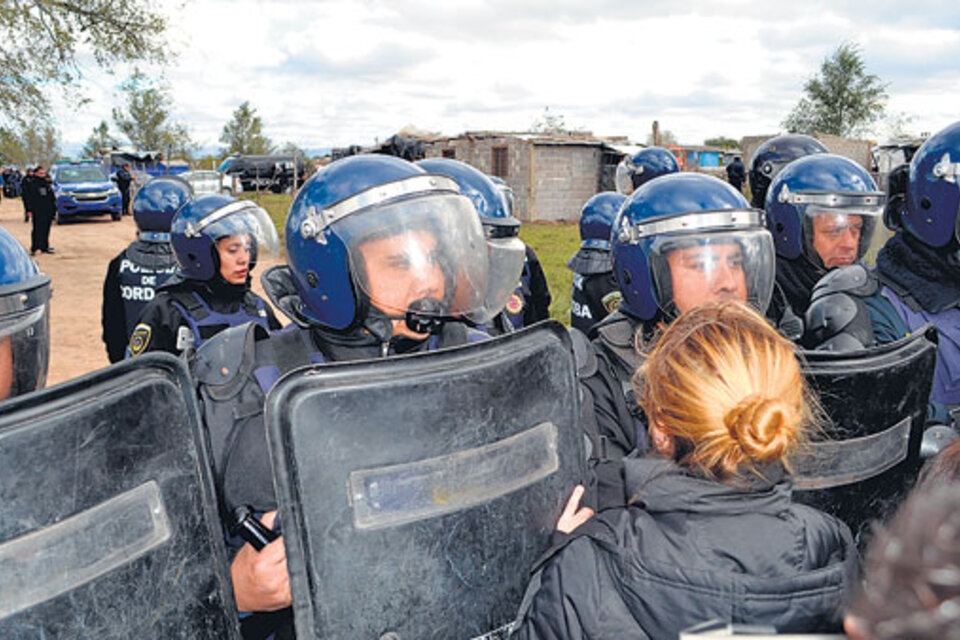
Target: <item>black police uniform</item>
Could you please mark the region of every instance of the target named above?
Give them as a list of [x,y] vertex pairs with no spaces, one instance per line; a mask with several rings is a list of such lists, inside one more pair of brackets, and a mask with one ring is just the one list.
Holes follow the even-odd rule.
[[[303,365],[330,362],[375,359],[384,356],[382,343],[372,335],[359,331],[349,334],[340,334],[294,325],[270,335],[260,326],[253,324],[227,329],[205,344],[196,354],[194,373],[201,401],[204,423],[209,433],[214,464],[214,476],[222,514],[228,522],[230,513],[238,507],[249,507],[256,515],[277,509],[266,439],[263,411],[266,394],[283,374]],[[445,323],[438,334],[421,341],[401,338],[390,341],[387,356],[414,353],[461,345],[487,339],[486,334],[457,323]],[[264,638],[273,633],[275,638],[294,638],[292,610],[288,608],[277,612],[253,614],[240,619],[244,638]],[[241,549],[243,540],[227,536],[227,542],[231,558]]]
[[20,192],[24,213],[24,222],[29,222],[29,215],[30,211],[29,206],[29,199],[32,195],[32,191],[35,178],[32,174],[27,174],[20,180]]
[[571,326],[587,334],[593,326],[618,308],[621,298],[619,287],[613,272],[608,272],[585,275],[578,273],[574,273],[571,301]]
[[254,322],[269,330],[277,330],[281,326],[270,308],[263,299],[250,290],[249,284],[235,285],[226,282],[218,275],[209,281],[175,278],[176,282],[170,282],[159,288],[153,301],[144,309],[130,337],[129,346],[130,355],[136,356],[149,351],[163,351],[178,355],[188,348],[199,348],[204,342],[225,329],[249,322]]
[[739,191],[742,191],[742,186],[746,179],[746,172],[744,164],[737,157],[726,169],[726,173],[730,184]]
[[130,215],[130,187],[132,180],[131,173],[122,166],[116,173],[117,186],[121,193],[122,205],[122,215]]
[[589,338],[575,328],[570,331],[575,343],[578,365],[578,374],[582,395],[582,426],[589,441],[588,464],[596,481],[597,505],[599,509],[626,505],[627,498],[623,476],[623,459],[630,454],[644,454],[650,450],[646,416],[634,397],[631,384],[632,375],[644,360],[636,349],[637,340],[651,340],[656,326],[654,322],[642,323],[616,310],[593,328],[588,336],[593,342],[583,344]]
[[169,242],[156,242],[136,240],[110,262],[103,287],[102,318],[102,339],[105,344],[110,362],[114,363],[124,359],[130,336],[143,310],[156,297],[156,290],[174,274],[177,264]]
[[37,251],[50,252],[49,241],[50,227],[57,214],[56,202],[50,177],[42,177],[34,176],[29,184],[29,189],[24,191],[24,200],[26,209],[33,215],[33,223],[31,233],[31,254]]

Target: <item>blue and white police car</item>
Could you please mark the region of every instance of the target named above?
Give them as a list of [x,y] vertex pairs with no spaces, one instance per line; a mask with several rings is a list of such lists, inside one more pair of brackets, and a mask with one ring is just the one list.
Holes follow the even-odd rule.
[[52,178],[59,221],[79,216],[110,214],[113,220],[121,220],[122,204],[120,191],[110,179],[98,162],[90,162],[68,162],[56,163],[52,168]]

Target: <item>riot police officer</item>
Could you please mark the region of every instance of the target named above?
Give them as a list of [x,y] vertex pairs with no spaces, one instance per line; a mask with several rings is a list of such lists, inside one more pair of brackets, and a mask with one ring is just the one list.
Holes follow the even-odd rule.
[[743,196],[724,181],[702,174],[689,173],[664,176],[643,185],[624,202],[615,220],[611,237],[613,269],[622,295],[619,309],[592,328],[593,350],[580,365],[580,377],[584,392],[584,429],[593,446],[591,461],[597,481],[599,509],[626,503],[622,481],[622,457],[634,450],[647,451],[649,446],[645,420],[633,397],[629,382],[642,360],[640,351],[658,330],[679,314],[706,303],[731,299],[749,303],[758,310],[766,311],[774,283],[774,251],[772,238],[764,225],[762,211],[751,208]]
[[647,147],[631,155],[625,156],[617,166],[615,180],[617,191],[623,195],[628,196],[645,183],[657,177],[679,172],[679,165],[674,155],[668,150],[661,147]]
[[915,154],[910,164],[905,193],[892,193],[885,217],[895,233],[880,250],[877,261],[883,296],[890,301],[910,332],[929,322],[938,329],[939,341],[931,400],[953,407],[960,406],[960,233],[957,222],[960,206],[960,121],[947,127],[928,139]]
[[142,312],[130,336],[128,349],[133,357],[151,351],[165,351],[177,355],[189,349],[196,349],[215,334],[229,327],[254,322],[269,330],[279,329],[280,325],[269,306],[249,288],[251,275],[259,259],[276,254],[278,246],[276,231],[268,214],[253,202],[220,195],[210,195],[190,201],[179,209],[171,224],[171,243],[179,269],[177,275],[158,289],[155,297]]
[[[470,199],[479,216],[487,240],[491,263],[491,277],[515,278],[518,271],[522,273],[520,282],[513,281],[515,288],[511,291],[510,282],[488,287],[492,291],[509,294],[508,299],[487,301],[485,306],[492,310],[499,310],[494,317],[484,323],[484,328],[494,336],[510,332],[523,326],[525,321],[524,312],[529,309],[528,301],[532,296],[530,279],[531,275],[528,248],[519,238],[520,222],[510,213],[511,209],[502,192],[490,178],[474,167],[453,159],[431,158],[417,162],[418,166],[430,173],[444,175],[456,181],[462,194]],[[533,261],[539,268],[539,262],[534,254]],[[526,287],[523,281],[524,274],[527,278]],[[549,308],[549,290],[546,304]]]
[[49,302],[51,294],[49,277],[39,272],[37,266],[20,244],[4,229],[0,227],[0,261],[3,267],[0,277],[0,400],[27,393],[43,387],[45,383],[49,358]]
[[577,253],[568,260],[567,265],[574,273],[571,300],[571,326],[585,333],[595,324],[614,311],[619,305],[621,297],[617,283],[612,271],[612,263],[610,255],[610,237],[613,220],[626,197],[619,193],[604,192],[594,196],[585,203],[581,211],[579,222],[581,245]]
[[[300,190],[287,217],[285,238],[288,266],[276,267],[263,275],[264,287],[277,306],[295,322],[292,328],[269,336],[256,325],[227,329],[197,352],[195,372],[213,451],[215,477],[225,516],[247,504],[270,524],[277,506],[265,439],[263,404],[266,393],[283,373],[303,364],[376,358],[436,349],[481,340],[486,335],[468,327],[498,312],[485,306],[489,300],[503,302],[519,276],[491,277],[492,262],[481,222],[471,201],[460,194],[457,182],[445,176],[429,175],[419,166],[394,157],[365,155],[341,159],[320,170]],[[258,552],[249,544],[235,547],[231,571],[239,610],[262,612],[242,619],[246,635],[290,629],[290,596],[283,542],[277,539]]]
[[[871,327],[871,316],[881,336],[879,342],[890,342],[906,335],[893,310],[876,292],[875,280],[860,263],[881,227],[880,221],[885,197],[866,170],[852,160],[832,154],[814,154],[797,159],[781,170],[771,184],[766,197],[767,225],[773,235],[777,256],[777,288],[769,314],[782,325],[785,334],[811,348],[824,345],[827,340],[855,339],[864,347],[874,343]],[[787,326],[789,318],[809,316],[803,339]],[[861,318],[857,320],[837,312],[840,300],[845,304],[859,305]],[[859,264],[823,282],[814,295],[814,286],[831,271]],[[812,296],[816,299],[816,309],[810,309]],[[824,324],[829,317],[831,326]],[[844,319],[843,326],[836,324]]]
[[759,209],[763,209],[769,184],[785,166],[794,160],[809,155],[828,152],[825,146],[817,140],[809,136],[800,134],[788,134],[774,137],[767,140],[757,148],[751,161],[751,166],[748,177],[751,190],[751,205]]
[[121,194],[122,206],[122,215],[130,215],[130,204],[131,198],[130,189],[133,179],[130,169],[130,165],[125,162],[116,173],[116,182]]
[[138,238],[110,262],[103,287],[102,322],[102,336],[111,364],[124,358],[129,339],[136,323],[146,305],[154,299],[157,289],[171,277],[176,269],[176,261],[170,241],[170,228],[172,220],[179,208],[194,197],[189,183],[174,177],[154,178],[138,191],[133,203],[133,216],[138,229]]

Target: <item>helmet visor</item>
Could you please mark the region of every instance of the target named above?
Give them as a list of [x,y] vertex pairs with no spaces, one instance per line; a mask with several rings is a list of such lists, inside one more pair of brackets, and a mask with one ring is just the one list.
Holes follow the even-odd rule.
[[485,323],[490,321],[503,309],[519,282],[523,268],[525,256],[525,245],[518,237],[504,237],[502,238],[488,238],[487,243],[489,262],[489,272],[487,280],[487,287],[483,307],[467,314],[469,318],[478,323]]
[[764,228],[747,230],[704,232],[663,236],[653,240],[650,255],[650,266],[658,305],[669,318],[704,304],[725,300],[737,300],[748,303],[761,312],[765,312],[771,298],[775,275],[775,255],[772,237]]
[[633,185],[631,168],[628,166],[626,158],[617,165],[615,177],[615,183],[617,192],[626,196],[631,195],[634,189]]
[[49,359],[49,278],[38,278],[34,286],[11,293],[0,294],[0,363],[0,400],[30,392],[40,388],[45,384]]
[[832,208],[815,205],[806,205],[804,211],[804,228],[805,250],[810,260],[829,269],[842,266],[847,266],[867,257],[873,260],[886,239],[882,226],[878,222],[883,212],[883,207],[854,207]]
[[203,220],[201,226],[186,231],[188,236],[202,233],[213,239],[219,247],[226,239],[234,239],[249,252],[251,269],[258,260],[279,257],[279,242],[277,232],[272,220],[267,212],[249,200],[240,200],[218,210]]
[[483,312],[488,294],[489,250],[479,219],[470,200],[460,195],[445,193],[391,202],[360,214],[347,215],[331,225],[331,232],[337,235],[347,247],[352,280],[373,306],[389,316],[401,316],[410,311],[429,316],[469,316]]

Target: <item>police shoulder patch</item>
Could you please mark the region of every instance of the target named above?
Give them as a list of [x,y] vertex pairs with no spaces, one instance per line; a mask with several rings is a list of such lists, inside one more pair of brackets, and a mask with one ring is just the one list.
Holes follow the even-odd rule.
[[151,326],[146,324],[141,323],[135,327],[131,335],[129,343],[130,355],[137,356],[144,352],[150,343],[152,332]]
[[601,304],[608,313],[612,313],[617,310],[622,299],[622,294],[618,289],[617,291],[613,291],[604,296],[601,300]]
[[513,293],[508,300],[505,307],[508,312],[513,315],[517,315],[521,313],[524,307],[524,300],[519,294]]

